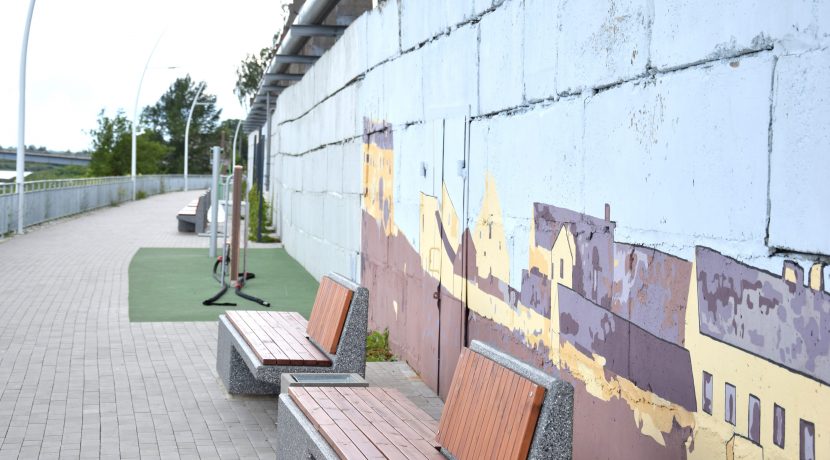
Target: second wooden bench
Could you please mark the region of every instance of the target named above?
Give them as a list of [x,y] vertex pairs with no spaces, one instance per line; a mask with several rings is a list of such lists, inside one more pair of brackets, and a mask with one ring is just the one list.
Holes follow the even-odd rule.
[[441,419],[437,422],[396,390],[383,388],[313,387],[292,387],[279,396],[278,419],[278,459],[357,459],[378,458],[401,459],[570,459],[572,454],[573,387],[480,342],[474,340],[470,349],[464,349],[458,361]]

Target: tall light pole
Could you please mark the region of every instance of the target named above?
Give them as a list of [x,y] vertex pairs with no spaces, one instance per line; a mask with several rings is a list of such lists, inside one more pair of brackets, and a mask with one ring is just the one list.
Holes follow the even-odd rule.
[[199,87],[196,95],[193,102],[189,113],[187,122],[186,127],[185,137],[184,154],[184,191],[188,191],[188,165],[189,143],[189,131],[193,113],[196,106],[199,98],[205,86],[205,82],[202,82]]
[[28,41],[35,2],[35,0],[31,0],[29,6],[22,44],[20,64],[19,83],[19,100],[18,123],[18,142],[16,160],[16,177],[18,196],[18,222],[17,234],[23,234],[24,222],[24,179],[25,157],[25,98],[27,57]]
[[132,192],[132,199],[136,200],[136,182],[137,148],[136,133],[138,122],[138,111],[139,99],[144,78],[150,62],[159,43],[164,33],[163,31],[157,39],[148,57],[141,75],[136,95],[133,117],[132,128],[131,170]]

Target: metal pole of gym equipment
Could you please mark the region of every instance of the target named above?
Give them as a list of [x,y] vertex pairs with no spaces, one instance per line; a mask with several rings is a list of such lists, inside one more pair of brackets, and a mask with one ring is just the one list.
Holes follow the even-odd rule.
[[211,219],[209,239],[210,243],[209,254],[210,258],[216,258],[216,246],[217,238],[219,198],[218,197],[218,186],[220,175],[220,157],[222,148],[218,147],[212,147],[212,170],[211,193]]
[[233,153],[231,168],[232,171],[235,166],[236,166],[237,144],[237,140],[241,125],[242,125],[242,120],[240,119],[237,125],[234,136],[232,149]]
[[18,199],[17,234],[24,234],[24,179],[25,157],[25,101],[27,57],[28,41],[35,2],[35,0],[31,0],[29,6],[22,43],[19,80],[19,99],[18,122],[18,140],[16,162],[16,176]]
[[199,98],[205,86],[205,82],[202,82],[200,85],[191,107],[188,117],[186,128],[185,136],[184,155],[184,191],[188,191],[188,164],[189,142],[189,131],[193,113],[196,106]]

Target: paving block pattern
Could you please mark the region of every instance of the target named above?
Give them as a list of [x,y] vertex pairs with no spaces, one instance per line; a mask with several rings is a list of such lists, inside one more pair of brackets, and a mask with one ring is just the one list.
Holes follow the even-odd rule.
[[[277,441],[275,424],[277,404],[276,397],[240,397],[227,394],[215,373],[217,325],[212,322],[128,323],[128,264],[139,247],[207,247],[207,238],[177,232],[175,212],[201,192],[187,192],[162,195],[45,224],[0,243],[0,371],[0,458],[274,458]],[[397,386],[418,405],[433,413],[441,405],[404,363],[371,363],[367,368],[367,378],[371,383]]]

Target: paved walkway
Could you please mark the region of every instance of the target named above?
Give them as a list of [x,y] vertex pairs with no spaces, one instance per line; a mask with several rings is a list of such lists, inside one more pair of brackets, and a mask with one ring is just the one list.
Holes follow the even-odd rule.
[[[207,239],[176,232],[175,212],[199,193],[188,192],[167,194],[50,223],[0,243],[0,458],[274,458],[276,398],[228,396],[215,373],[216,324],[212,322],[165,323],[128,323],[128,264],[139,247],[207,247]],[[419,405],[437,417],[442,407],[439,399],[402,363],[369,363],[367,377],[371,383],[396,386]]]

